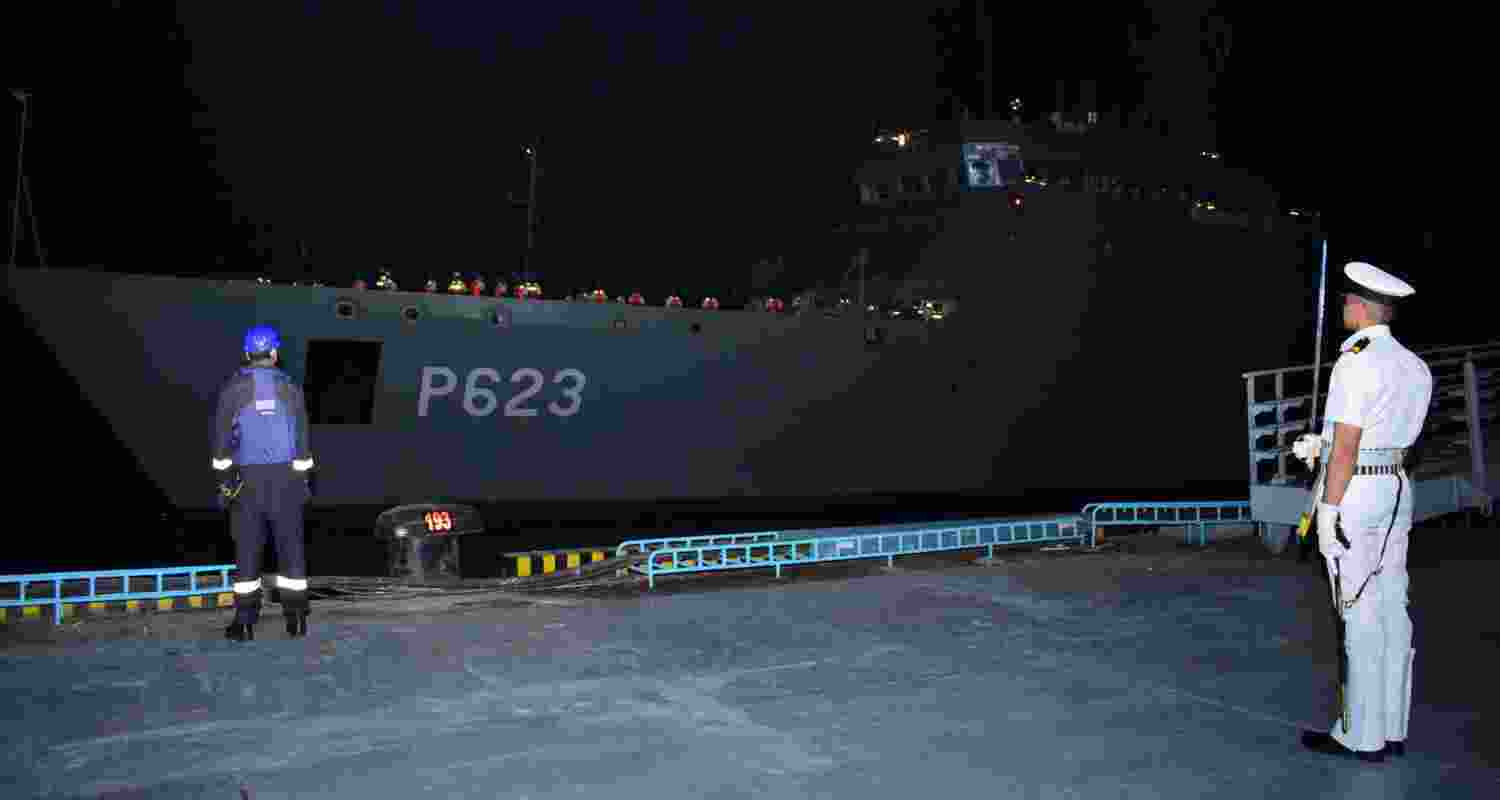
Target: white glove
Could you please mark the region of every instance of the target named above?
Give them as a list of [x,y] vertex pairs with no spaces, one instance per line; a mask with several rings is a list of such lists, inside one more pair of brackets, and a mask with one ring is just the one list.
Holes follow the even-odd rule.
[[1318,505],[1316,524],[1319,550],[1326,559],[1331,560],[1345,555],[1348,551],[1337,539],[1337,527],[1341,513],[1341,507],[1321,502]]
[[292,463],[294,470],[301,472],[312,468],[314,463],[313,459],[310,458],[306,459],[295,459]]
[[1320,455],[1323,441],[1319,435],[1310,433],[1301,435],[1292,447],[1294,455],[1305,463],[1309,470],[1314,469],[1314,463]]
[[228,469],[232,464],[232,459],[212,459],[212,468],[217,471],[222,471]]

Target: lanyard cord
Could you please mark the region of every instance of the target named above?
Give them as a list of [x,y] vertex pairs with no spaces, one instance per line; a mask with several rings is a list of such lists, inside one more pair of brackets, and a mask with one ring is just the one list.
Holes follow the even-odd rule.
[[1398,479],[1398,489],[1395,508],[1393,512],[1377,563],[1377,567],[1365,578],[1355,596],[1345,604],[1345,608],[1352,608],[1362,595],[1370,580],[1383,571],[1383,559],[1398,512],[1404,482],[1399,471],[1395,474]]

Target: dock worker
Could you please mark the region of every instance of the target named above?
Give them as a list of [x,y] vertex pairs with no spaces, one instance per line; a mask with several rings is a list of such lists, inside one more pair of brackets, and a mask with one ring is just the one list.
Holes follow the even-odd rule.
[[236,545],[238,574],[233,586],[236,616],[226,630],[226,638],[239,641],[252,640],[262,604],[261,557],[269,530],[274,539],[279,569],[277,587],[289,637],[305,636],[309,609],[304,546],[303,505],[311,499],[310,471],[314,463],[310,448],[303,390],[277,366],[281,343],[276,329],[259,325],[246,332],[243,348],[245,365],[221,389],[214,425],[212,467],[220,477],[221,497],[227,497],[231,532]]
[[[1400,300],[1415,293],[1408,283],[1371,264],[1353,261],[1344,267],[1343,326],[1350,333],[1333,368],[1321,434],[1305,434],[1293,448],[1311,466],[1317,457],[1325,458],[1325,490],[1317,509],[1318,548],[1328,563],[1330,579],[1337,577],[1338,610],[1344,625],[1348,683],[1343,687],[1345,711],[1329,732],[1304,731],[1302,745],[1313,752],[1372,761],[1405,754],[1414,666],[1413,627],[1408,612],[1407,552],[1414,508],[1408,456],[1423,429],[1432,395],[1433,379],[1428,365],[1393,336],[1390,326]],[[1349,545],[1338,541],[1339,529]]]

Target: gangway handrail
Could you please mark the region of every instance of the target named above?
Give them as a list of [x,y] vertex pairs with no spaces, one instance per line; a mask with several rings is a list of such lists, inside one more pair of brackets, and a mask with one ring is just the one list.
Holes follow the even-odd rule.
[[[1493,350],[1500,350],[1500,341],[1496,341],[1478,345],[1452,346],[1412,352],[1426,360],[1431,356],[1440,353],[1461,352],[1475,352]],[[1308,363],[1276,368],[1272,368],[1242,373],[1241,378],[1249,378],[1262,377],[1279,373],[1314,369],[1316,365]],[[1320,369],[1331,369],[1332,363],[1321,364]],[[1446,363],[1455,359],[1445,359]],[[1458,361],[1464,360],[1459,357]]]
[[654,589],[656,575],[761,568],[774,568],[779,579],[782,566],[885,557],[891,566],[896,555],[942,552],[987,547],[991,558],[997,545],[1076,541],[1091,538],[1078,515],[1053,517],[1033,517],[1002,520],[970,520],[935,527],[917,528],[901,525],[868,527],[881,529],[844,535],[807,536],[763,542],[660,549],[651,553],[643,566],[632,569],[647,576],[649,588]]
[[[1092,533],[1092,540],[1096,541],[1098,528],[1108,526],[1141,525],[1164,526],[1186,526],[1188,536],[1196,529],[1200,545],[1206,544],[1208,526],[1254,522],[1250,499],[1236,500],[1178,501],[1105,501],[1086,504],[1079,514],[1088,524]],[[1108,511],[1132,511],[1129,519],[1100,519],[1099,514]],[[1176,513],[1165,519],[1160,512],[1180,512],[1188,510],[1195,511],[1194,518],[1186,519]],[[1212,509],[1217,516],[1207,519],[1202,512]],[[1142,511],[1152,512],[1149,518],[1140,516]]]
[[865,532],[917,531],[956,527],[972,527],[976,525],[993,525],[1035,519],[1036,515],[1011,517],[992,517],[969,519],[826,527],[822,528],[782,529],[731,533],[727,532],[634,539],[625,541],[616,547],[616,557],[624,557],[630,549],[640,554],[668,549],[706,546],[760,543],[783,540],[787,535],[796,538],[823,538],[853,535]]
[[[658,551],[675,543],[682,543],[683,547],[694,546],[690,543],[711,540],[751,538],[756,542],[771,541],[786,531],[771,531],[728,533],[713,533],[625,540],[616,547],[616,557],[622,557],[630,553],[631,548],[641,554]],[[729,544],[737,544],[742,542],[729,542]]]
[[[64,605],[83,603],[159,599],[219,593],[232,590],[229,575],[237,572],[237,565],[221,564],[217,565],[146,568],[135,569],[56,572],[13,575],[0,575],[0,585],[17,585],[18,593],[16,599],[0,599],[0,608],[50,605],[54,607],[54,622],[61,625]],[[155,577],[155,591],[129,592],[130,578]],[[97,584],[99,579],[121,578],[122,592],[99,594]],[[63,582],[88,580],[88,594],[63,595]],[[165,578],[188,575],[189,590],[164,590]],[[32,584],[46,584],[52,584],[52,595],[48,597],[27,598],[27,589]],[[197,576],[205,573],[218,573],[219,585],[199,586]]]
[[[1433,373],[1434,382],[1431,406],[1419,440],[1433,458],[1430,463],[1452,467],[1459,451],[1468,448],[1468,478],[1483,493],[1488,481],[1485,464],[1486,434],[1493,432],[1492,418],[1495,392],[1500,386],[1500,368],[1494,364],[1500,357],[1500,341],[1481,344],[1438,348],[1418,352]],[[1287,395],[1284,380],[1289,375],[1313,370],[1312,364],[1242,373],[1246,386],[1247,437],[1250,484],[1252,488],[1260,485],[1283,486],[1295,482],[1288,468],[1292,434],[1316,429],[1317,423],[1304,413],[1290,419],[1294,411],[1307,412],[1315,398],[1310,394]],[[1273,397],[1262,400],[1257,398],[1257,383],[1274,377]],[[1450,429],[1440,438],[1434,438],[1434,432],[1457,421],[1463,423],[1466,430],[1461,437]],[[1274,472],[1262,480],[1261,473],[1274,459]],[[1269,414],[1275,418],[1262,423],[1258,420]],[[1331,363],[1320,368],[1331,371]],[[1326,397],[1327,391],[1319,391],[1319,396]]]

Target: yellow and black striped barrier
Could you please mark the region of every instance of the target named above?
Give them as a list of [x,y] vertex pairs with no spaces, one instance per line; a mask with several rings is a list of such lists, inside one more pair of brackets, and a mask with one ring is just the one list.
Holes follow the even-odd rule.
[[[114,612],[138,613],[148,609],[159,611],[233,607],[233,592],[214,593],[160,598],[147,600],[139,599],[62,603],[60,613],[62,619],[78,618],[85,611],[90,615]],[[15,620],[37,620],[54,615],[54,604],[50,602],[15,607],[0,607],[0,624]]]
[[584,563],[592,563],[605,560],[608,552],[608,547],[556,550],[546,550],[506,553],[505,558],[514,560],[514,574],[518,577],[530,577],[536,574],[548,574],[556,572],[560,567],[564,569],[576,569]]

